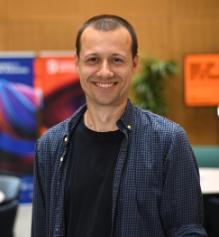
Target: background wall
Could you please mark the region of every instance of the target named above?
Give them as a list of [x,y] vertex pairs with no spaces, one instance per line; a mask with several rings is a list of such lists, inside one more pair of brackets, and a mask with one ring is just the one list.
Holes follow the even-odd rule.
[[[156,57],[162,59],[172,59],[176,60],[180,67],[183,68],[183,59],[186,54],[191,53],[219,53],[219,0],[185,0],[181,1],[177,0],[137,0],[133,1],[123,0],[113,0],[109,1],[93,0],[67,0],[63,1],[41,0],[36,1],[26,0],[0,0],[0,50],[32,50],[36,51],[43,50],[73,50],[76,33],[82,22],[91,16],[102,13],[107,13],[118,14],[128,19],[135,27],[139,38],[140,50],[140,55]],[[199,108],[189,107],[185,107],[183,99],[183,72],[182,69],[178,77],[168,82],[165,91],[169,106],[169,110],[168,117],[173,120],[181,124],[187,132],[191,142],[194,144],[212,144],[219,145],[219,119],[216,115],[216,107],[203,107]]]

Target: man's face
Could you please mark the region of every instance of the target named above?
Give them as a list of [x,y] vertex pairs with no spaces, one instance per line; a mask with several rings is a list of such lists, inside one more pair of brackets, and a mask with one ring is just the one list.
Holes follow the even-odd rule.
[[128,92],[133,74],[137,66],[138,60],[137,56],[133,58],[131,51],[131,37],[128,31],[122,27],[115,30],[105,32],[96,30],[89,26],[82,34],[81,39],[81,49],[79,57],[77,59],[77,64],[80,77],[81,86],[85,93],[87,102],[93,105],[116,106],[122,105],[127,102]]

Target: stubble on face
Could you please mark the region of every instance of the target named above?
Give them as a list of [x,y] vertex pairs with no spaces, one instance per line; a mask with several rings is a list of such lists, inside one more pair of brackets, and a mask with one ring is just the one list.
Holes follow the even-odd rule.
[[81,37],[81,50],[79,58],[77,59],[77,63],[80,76],[81,85],[86,95],[87,102],[101,106],[117,106],[121,104],[127,103],[128,93],[131,81],[131,78],[137,66],[137,56],[133,59],[131,51],[131,37],[129,33],[126,29],[121,27],[115,30],[105,32],[96,30],[89,26],[83,33]]

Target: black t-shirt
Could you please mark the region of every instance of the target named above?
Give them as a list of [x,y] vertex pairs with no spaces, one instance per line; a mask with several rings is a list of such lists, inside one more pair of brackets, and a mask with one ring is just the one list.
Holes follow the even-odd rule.
[[72,140],[71,162],[67,176],[67,181],[65,189],[65,212],[66,234],[67,237],[109,237],[111,229],[112,195],[112,182],[115,163],[119,150],[123,136],[122,132],[118,130],[109,132],[96,132],[89,129],[84,125],[83,121],[81,121],[76,128]]

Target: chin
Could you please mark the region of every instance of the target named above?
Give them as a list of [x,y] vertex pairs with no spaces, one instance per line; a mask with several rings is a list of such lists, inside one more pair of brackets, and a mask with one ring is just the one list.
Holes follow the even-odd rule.
[[108,99],[108,100],[105,98],[104,97],[101,101],[100,99],[99,97],[99,99],[94,101],[94,105],[95,104],[99,106],[108,106],[117,107],[123,104],[126,104],[127,100],[127,98],[122,100],[117,98],[115,99]]

